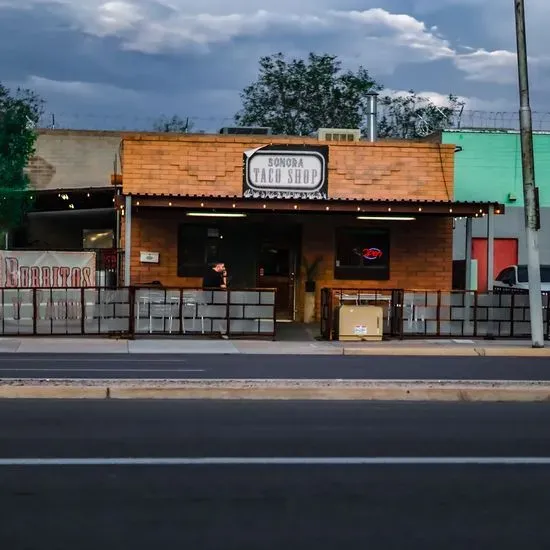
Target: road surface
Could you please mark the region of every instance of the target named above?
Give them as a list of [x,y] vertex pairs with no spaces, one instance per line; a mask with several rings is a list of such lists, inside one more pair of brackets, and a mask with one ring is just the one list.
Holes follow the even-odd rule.
[[[68,550],[178,548],[222,549],[377,548],[385,549],[550,548],[550,404],[401,404],[397,403],[156,401],[102,402],[0,400],[0,548]],[[36,465],[23,465],[21,459],[51,459]],[[447,458],[447,464],[421,464],[421,457],[435,461]],[[492,464],[467,464],[480,458],[495,458]],[[81,459],[80,465],[67,465],[60,459]],[[506,456],[521,459],[519,464],[506,464]],[[298,464],[284,463],[287,458],[302,459]],[[179,459],[179,463],[170,465],[168,459]],[[113,465],[114,459],[126,459]]]
[[23,355],[5,354],[0,356],[0,378],[71,378],[180,379],[200,378],[217,379],[262,379],[266,378],[287,379],[418,379],[453,380],[470,379],[493,380],[550,380],[550,358],[479,357],[325,356],[237,355],[164,355],[160,356],[136,355],[50,355]]

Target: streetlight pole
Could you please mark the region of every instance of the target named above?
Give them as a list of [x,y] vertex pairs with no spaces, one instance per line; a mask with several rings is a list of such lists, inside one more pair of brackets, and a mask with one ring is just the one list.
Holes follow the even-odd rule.
[[538,232],[540,228],[540,219],[537,189],[535,185],[534,157],[532,127],[532,116],[530,104],[525,21],[525,13],[524,0],[515,0],[515,10],[518,68],[520,100],[520,119],[522,162],[525,220],[527,243],[529,296],[532,348],[544,348],[540,262],[538,240]]

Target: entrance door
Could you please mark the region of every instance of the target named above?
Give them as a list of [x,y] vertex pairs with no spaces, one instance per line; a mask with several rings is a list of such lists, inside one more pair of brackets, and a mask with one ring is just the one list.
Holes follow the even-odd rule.
[[[493,279],[498,275],[501,270],[507,267],[518,263],[518,243],[517,239],[497,238],[494,241],[494,268]],[[483,292],[487,290],[488,286],[487,275],[487,238],[472,238],[472,259],[477,260],[478,266],[478,290]]]
[[258,287],[263,288],[273,288],[277,289],[276,301],[277,320],[294,320],[295,288],[296,254],[292,248],[287,245],[280,246],[275,243],[266,242],[261,245],[258,266]]

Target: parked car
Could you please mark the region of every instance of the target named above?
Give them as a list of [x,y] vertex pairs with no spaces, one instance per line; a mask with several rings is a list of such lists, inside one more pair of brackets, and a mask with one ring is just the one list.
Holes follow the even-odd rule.
[[[528,270],[527,265],[513,265],[504,269],[499,273],[494,282],[494,287],[495,291],[507,289],[522,291],[528,291],[529,287],[528,278]],[[541,265],[541,290],[544,292],[550,292],[550,265]]]

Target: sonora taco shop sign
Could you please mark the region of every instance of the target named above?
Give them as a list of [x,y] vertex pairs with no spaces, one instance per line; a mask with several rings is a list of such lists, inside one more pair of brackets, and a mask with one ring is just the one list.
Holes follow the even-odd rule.
[[244,152],[243,196],[247,198],[294,199],[302,198],[319,199],[328,199],[328,146],[270,145]]

